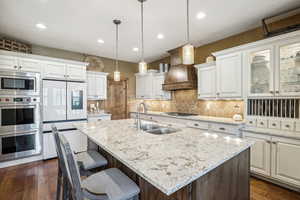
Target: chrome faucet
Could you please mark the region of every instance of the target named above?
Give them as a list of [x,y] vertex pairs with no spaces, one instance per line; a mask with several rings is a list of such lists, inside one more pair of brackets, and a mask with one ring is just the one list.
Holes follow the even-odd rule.
[[145,103],[143,102],[142,102],[138,104],[137,107],[137,112],[135,120],[136,122],[137,130],[140,131],[141,129],[141,124],[140,113],[140,109],[142,105],[143,109],[143,113],[147,113],[147,108]]

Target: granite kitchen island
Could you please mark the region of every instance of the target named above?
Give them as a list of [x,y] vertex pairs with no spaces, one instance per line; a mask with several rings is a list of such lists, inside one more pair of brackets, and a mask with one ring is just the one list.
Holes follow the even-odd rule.
[[108,168],[114,167],[118,168],[138,184],[141,190],[140,197],[141,200],[160,200],[169,199],[186,200],[190,199],[195,200],[217,200],[221,199],[232,200],[245,200],[250,199],[249,190],[250,147],[254,142],[222,134],[204,132],[200,130],[181,126],[177,132],[163,135],[157,135],[148,133],[143,131],[139,131],[135,128],[133,119],[125,120],[105,121],[86,123],[76,123],[73,125],[89,138],[89,140],[98,145],[100,153],[107,158],[109,163]]

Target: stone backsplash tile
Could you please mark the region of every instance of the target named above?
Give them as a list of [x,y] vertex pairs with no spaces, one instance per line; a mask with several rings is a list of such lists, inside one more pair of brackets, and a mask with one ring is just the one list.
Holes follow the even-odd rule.
[[128,103],[128,111],[136,111],[137,104],[141,102],[145,102],[147,106],[149,111],[168,112],[181,112],[192,113],[207,116],[223,117],[232,118],[234,114],[244,114],[244,102],[240,100],[197,100],[197,90],[181,90],[172,92],[172,101],[147,100],[143,100],[131,99]]

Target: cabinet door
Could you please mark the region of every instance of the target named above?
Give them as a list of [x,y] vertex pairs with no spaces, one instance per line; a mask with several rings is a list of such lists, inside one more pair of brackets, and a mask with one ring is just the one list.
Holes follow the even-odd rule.
[[154,76],[153,83],[153,96],[155,99],[159,99],[166,100],[171,99],[171,93],[167,91],[164,91],[162,88],[163,83],[164,85],[165,75],[160,75],[158,76]]
[[273,138],[272,151],[272,177],[273,177],[282,181],[298,186],[300,186],[300,172],[299,168],[300,164],[300,142],[299,140],[295,140],[282,138]]
[[77,153],[87,151],[87,136],[86,136],[79,131],[78,130],[74,130],[72,131],[67,131],[61,132],[66,138],[70,144],[71,147],[74,152]]
[[144,86],[143,90],[145,91],[143,91],[145,98],[151,99],[152,97],[153,99],[153,76],[151,75],[147,75],[143,77],[144,81]]
[[87,89],[88,99],[95,99],[97,98],[96,93],[96,75],[91,73],[88,73],[87,76]]
[[106,99],[107,97],[107,77],[105,76],[100,75],[96,75],[95,78],[95,86],[96,86],[95,90],[97,98],[98,99]]
[[251,160],[250,158],[251,170],[252,172],[267,176],[270,176],[271,174],[270,170],[271,158],[271,147],[270,140],[265,138],[258,137],[252,136],[245,136],[248,138],[254,141],[255,141],[255,143],[251,148]]
[[41,65],[42,65],[40,61],[32,59],[23,58],[19,58],[18,61],[18,65],[20,70],[24,71],[35,72],[41,72]]
[[18,66],[17,59],[14,57],[10,56],[0,55],[0,69],[16,70],[18,69],[18,67],[17,64]]
[[53,133],[46,133],[44,134],[43,135],[43,159],[48,159],[57,157],[57,153],[56,148],[55,141]]
[[77,65],[72,65],[68,64],[66,68],[66,74],[68,79],[73,80],[85,80],[86,78],[86,68],[85,66]]
[[143,78],[143,76],[136,76],[136,98],[145,98],[145,82]]
[[198,68],[198,98],[215,98],[216,96],[216,66],[212,66],[208,67]]
[[264,47],[257,49],[252,50],[246,53],[247,63],[246,62],[247,67],[248,81],[248,96],[273,96],[274,94],[274,79],[273,81],[274,73],[274,48],[271,46],[266,46],[268,47]]
[[285,96],[299,96],[300,92],[300,41],[299,39],[297,40],[289,41],[285,41],[285,42],[278,45],[276,49],[279,55],[276,56],[278,60],[278,67],[277,72],[275,77],[276,89],[276,95]]
[[66,79],[66,65],[64,63],[46,62],[43,66],[43,76],[44,78],[57,79]]
[[240,53],[233,53],[235,54],[231,54],[217,57],[216,61],[217,69],[217,97],[226,98],[234,97],[235,98],[241,98],[242,96],[242,54]]

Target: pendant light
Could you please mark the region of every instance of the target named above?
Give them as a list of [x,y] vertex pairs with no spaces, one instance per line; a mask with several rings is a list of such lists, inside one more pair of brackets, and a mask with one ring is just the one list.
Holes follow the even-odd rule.
[[183,64],[188,65],[194,64],[194,47],[191,43],[190,45],[190,38],[189,21],[189,0],[187,0],[187,43],[183,48]]
[[114,72],[114,81],[120,81],[120,73],[118,69],[118,48],[119,36],[119,32],[118,28],[120,27],[118,27],[121,23],[121,21],[116,19],[114,20],[113,21],[113,22],[116,26],[116,47],[115,62],[116,70]]
[[139,64],[139,72],[140,74],[144,74],[147,73],[147,64],[144,60],[144,24],[143,17],[144,19],[143,12],[143,3],[147,0],[138,0],[141,4],[141,48],[142,46],[141,51],[141,60]]

